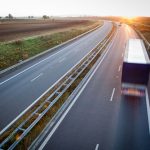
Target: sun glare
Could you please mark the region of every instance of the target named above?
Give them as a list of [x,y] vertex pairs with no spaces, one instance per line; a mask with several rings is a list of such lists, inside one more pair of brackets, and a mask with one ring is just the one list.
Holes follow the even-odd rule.
[[132,16],[127,16],[122,18],[129,20],[133,20],[137,18],[138,17]]
[[125,16],[121,18],[123,19],[122,20],[125,22],[132,23],[136,20],[137,20],[138,17],[136,16]]

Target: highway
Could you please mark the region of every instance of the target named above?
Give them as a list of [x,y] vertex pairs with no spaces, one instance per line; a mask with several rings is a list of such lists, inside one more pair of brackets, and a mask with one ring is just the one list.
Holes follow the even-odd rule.
[[0,79],[0,130],[1,130],[13,120],[23,111],[31,104],[43,93],[52,85],[71,68],[92,49],[101,41],[105,38],[105,37],[110,31],[113,25],[109,22],[105,22],[103,26],[92,32],[82,37],[55,51],[49,54],[34,60],[28,64],[17,70]]
[[132,37],[137,37],[136,33],[129,27],[123,24],[118,30],[117,34],[110,46],[107,50],[103,60],[96,69],[91,78],[83,87],[67,110],[49,133],[45,139],[44,139],[39,147],[39,150],[50,150],[48,149],[57,150],[150,150],[150,136],[146,103],[146,98],[130,97],[126,97],[122,96],[120,91],[121,85],[121,73],[124,54],[126,40]]

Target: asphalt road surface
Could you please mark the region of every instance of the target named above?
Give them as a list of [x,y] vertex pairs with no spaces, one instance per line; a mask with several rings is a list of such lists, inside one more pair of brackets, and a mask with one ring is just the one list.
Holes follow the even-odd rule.
[[132,38],[138,37],[130,27],[123,25],[118,29],[118,33],[115,38],[107,54],[102,62],[87,85],[77,99],[75,103],[57,128],[53,129],[41,145],[40,150],[43,148],[45,150],[111,150],[150,150],[150,135],[149,131],[146,103],[146,99],[144,96],[143,98],[127,97],[121,96],[120,90],[121,86],[121,74],[125,44],[128,38],[134,37]]
[[58,48],[58,50],[40,58],[35,60],[32,62],[16,71],[15,71],[0,79],[0,131],[14,119],[24,110],[31,104],[43,93],[63,75],[71,68],[92,49],[101,41],[105,38],[105,37],[110,31],[113,25],[109,22],[105,22],[103,26],[100,28],[71,43],[66,46],[62,48]]

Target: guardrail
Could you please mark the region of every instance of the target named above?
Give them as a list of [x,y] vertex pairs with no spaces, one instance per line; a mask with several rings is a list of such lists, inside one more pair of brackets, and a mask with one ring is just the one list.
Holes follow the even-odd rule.
[[103,48],[107,45],[112,38],[115,32],[114,27],[113,25],[113,28],[111,32],[107,35],[105,39],[101,42],[83,58],[79,61],[80,62],[76,65],[68,72],[53,86],[49,89],[38,99],[37,98],[37,103],[33,103],[35,104],[27,110],[29,111],[23,113],[14,123],[9,126],[0,134],[1,138],[0,149],[6,149],[11,150],[15,148],[32,130],[46,115],[46,114],[50,113],[50,115],[54,114],[58,111],[54,109],[56,108],[55,107],[64,103],[64,99],[61,99],[68,90],[72,90],[70,88],[73,84],[80,76],[89,66],[93,61],[95,62],[99,57]]

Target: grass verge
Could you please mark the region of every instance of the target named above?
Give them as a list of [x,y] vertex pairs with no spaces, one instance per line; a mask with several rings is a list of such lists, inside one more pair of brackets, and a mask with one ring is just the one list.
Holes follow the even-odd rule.
[[136,29],[139,30],[148,41],[150,44],[150,26],[138,25],[136,25]]
[[0,43],[0,71],[18,63],[19,62],[25,60],[38,54],[46,50],[62,43],[77,36],[90,30],[100,25],[102,25],[102,22],[91,22],[91,24],[87,26],[75,28],[67,31],[62,32],[54,33],[50,35],[45,35],[33,38],[26,39],[22,40],[18,40],[13,42],[4,43]]

